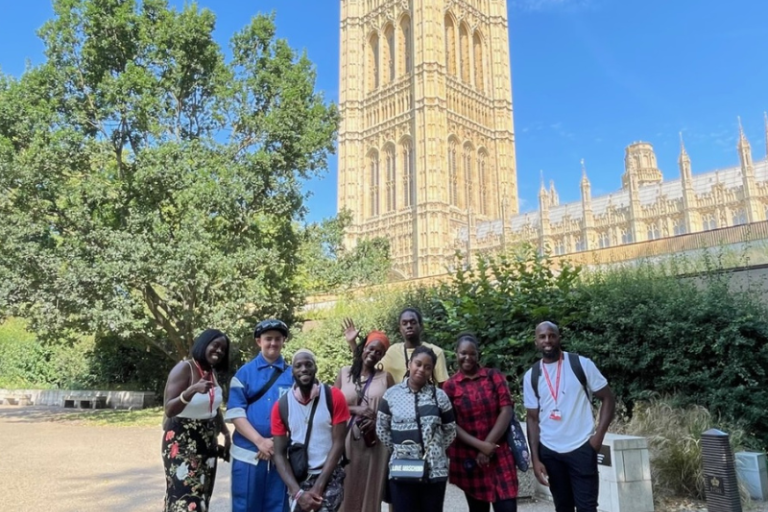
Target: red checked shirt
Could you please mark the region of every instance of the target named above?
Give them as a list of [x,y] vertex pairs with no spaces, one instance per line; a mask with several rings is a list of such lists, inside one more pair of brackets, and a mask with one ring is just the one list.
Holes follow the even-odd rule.
[[[484,440],[492,429],[500,413],[502,407],[514,405],[504,376],[498,370],[481,368],[475,378],[470,378],[459,372],[454,375],[444,384],[443,389],[450,399],[454,407],[457,424],[474,437]],[[477,500],[491,503],[500,500],[516,498],[518,491],[518,481],[513,457],[506,442],[506,432],[497,443],[499,446],[487,467],[476,466],[469,471],[465,466],[465,460],[475,460],[479,452],[458,439],[447,449],[450,460],[449,481]]]

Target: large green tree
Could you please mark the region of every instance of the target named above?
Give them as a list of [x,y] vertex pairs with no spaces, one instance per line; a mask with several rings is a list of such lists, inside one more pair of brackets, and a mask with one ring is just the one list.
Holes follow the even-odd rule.
[[300,264],[301,222],[305,211],[302,181],[325,169],[337,129],[337,111],[316,92],[314,65],[275,35],[274,17],[259,15],[231,38],[231,59],[227,60],[213,36],[215,14],[188,3],[178,12],[161,0],[54,0],[55,17],[40,30],[47,60],[16,78],[0,75],[0,303],[5,311],[26,316],[38,332],[56,337],[66,332],[116,333],[153,344],[175,359],[185,354],[199,329],[217,326],[239,339],[261,315],[290,315],[302,297],[296,270]]
[[336,217],[307,225],[304,230],[304,241],[302,245],[302,278],[303,288],[309,293],[338,293],[353,288],[369,285],[383,284],[390,279],[392,267],[390,255],[390,245],[387,239],[379,237],[361,240],[352,248],[346,248],[343,242],[344,234],[353,219],[349,210],[342,210]]

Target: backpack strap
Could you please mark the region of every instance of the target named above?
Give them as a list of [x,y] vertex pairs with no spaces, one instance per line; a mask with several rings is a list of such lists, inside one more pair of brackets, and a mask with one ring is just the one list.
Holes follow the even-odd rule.
[[567,352],[571,368],[573,372],[584,389],[586,395],[590,403],[592,402],[592,394],[588,386],[586,377],[585,373],[581,364],[579,355],[576,353]]
[[[579,355],[576,353],[567,352],[568,358],[572,371],[583,388],[590,403],[592,402],[592,394],[588,387],[588,385],[585,373],[581,364]],[[540,401],[538,382],[541,375],[541,362],[537,361],[531,368],[531,386],[538,401]]]
[[532,388],[536,397],[537,401],[540,401],[540,397],[539,393],[538,384],[541,373],[540,369],[541,369],[540,363],[538,360],[531,368],[531,376],[530,374]]
[[278,401],[278,409],[279,415],[287,431],[290,432],[290,426],[288,422],[288,394],[290,391],[281,396]]
[[[278,410],[281,420],[285,426],[286,430],[290,431],[288,420],[288,393],[284,393],[280,398],[278,402]],[[333,403],[331,387],[327,384],[323,384],[326,405],[331,417],[331,423],[333,420],[334,408]]]
[[334,410],[332,395],[331,387],[327,384],[323,384],[325,395],[326,405],[331,417],[331,423],[333,422],[333,418]]

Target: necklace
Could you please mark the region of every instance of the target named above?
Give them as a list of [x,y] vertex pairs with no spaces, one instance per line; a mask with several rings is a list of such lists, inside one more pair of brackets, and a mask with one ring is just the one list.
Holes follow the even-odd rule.
[[354,382],[355,390],[359,404],[363,402],[365,398],[365,394],[367,386],[369,380],[373,378],[377,370],[373,370],[366,378],[364,384],[363,379],[363,375],[360,375]]
[[300,410],[301,410],[305,425],[309,424],[309,417],[311,413],[311,410],[315,400],[317,400],[317,397],[316,397],[306,404],[303,404]]

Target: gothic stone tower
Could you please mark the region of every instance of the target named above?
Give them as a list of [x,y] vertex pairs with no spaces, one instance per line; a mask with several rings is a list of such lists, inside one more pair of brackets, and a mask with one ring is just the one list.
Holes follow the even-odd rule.
[[501,218],[518,212],[518,206],[506,0],[341,0],[340,110],[342,118],[339,135],[338,208],[351,210],[353,218],[346,243],[354,245],[358,240],[380,236],[390,239],[394,267],[405,279],[443,273],[451,261],[458,229],[486,220]]

